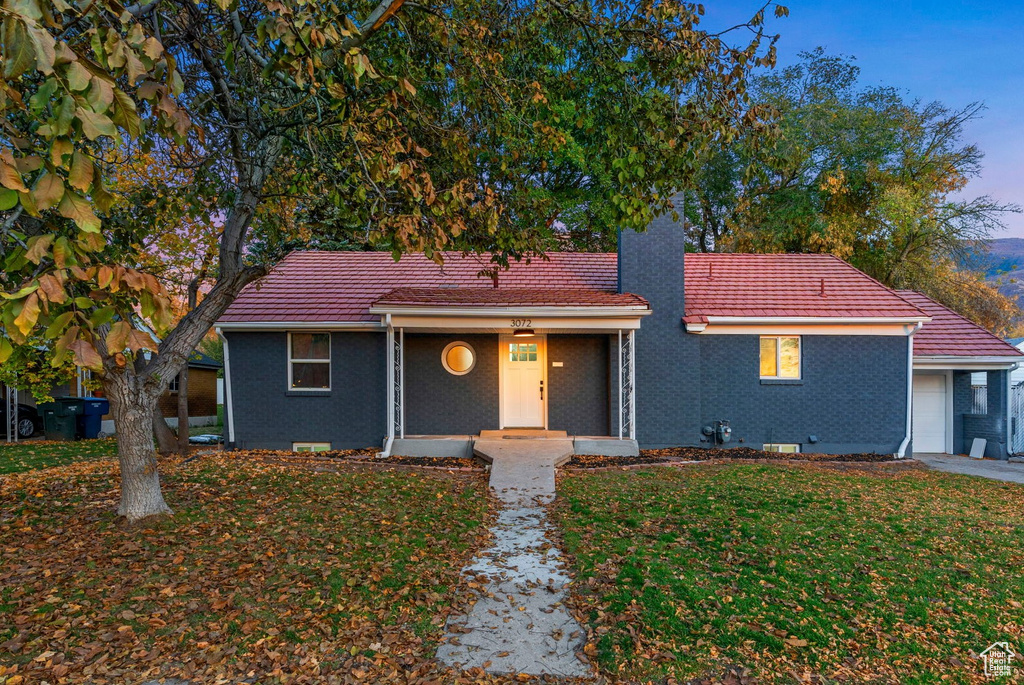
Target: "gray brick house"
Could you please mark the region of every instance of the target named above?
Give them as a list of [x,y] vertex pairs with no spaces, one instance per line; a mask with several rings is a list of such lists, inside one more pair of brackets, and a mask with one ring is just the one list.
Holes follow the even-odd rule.
[[[300,252],[289,255],[267,277],[247,288],[216,325],[225,342],[227,441],[234,447],[307,450],[379,447],[385,454],[462,454],[481,430],[524,428],[563,431],[576,439],[577,453],[635,453],[639,447],[744,446],[781,451],[912,453],[912,422],[920,422],[927,451],[963,451],[973,436],[989,438],[994,454],[1005,455],[1008,434],[1006,376],[1021,354],[975,325],[937,326],[930,336],[927,360],[914,349],[941,307],[920,295],[892,291],[837,258],[825,255],[686,255],[682,231],[665,216],[643,233],[623,233],[617,254],[558,253],[518,264],[492,278],[485,258],[447,253],[441,266],[415,253],[395,262],[387,252]],[[977,417],[959,403],[964,373],[980,370],[991,374],[989,414]],[[937,382],[923,375],[943,377],[944,424],[936,429],[936,411],[914,412],[915,399],[934,409]],[[959,344],[964,337],[990,345],[980,357]],[[946,355],[944,345],[965,354]]]

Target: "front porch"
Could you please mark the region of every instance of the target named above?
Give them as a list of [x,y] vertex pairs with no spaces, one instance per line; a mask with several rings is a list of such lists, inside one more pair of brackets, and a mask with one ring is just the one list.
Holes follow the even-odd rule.
[[442,295],[458,304],[437,306],[438,291],[407,293],[380,300],[369,311],[382,317],[387,337],[387,433],[382,454],[410,456],[472,456],[476,440],[530,438],[572,439],[575,454],[637,455],[635,408],[635,331],[650,309],[636,296],[602,293],[599,302],[572,301],[562,305],[519,305],[515,303],[537,294],[500,291],[469,292],[453,288]]
[[391,454],[414,457],[471,457],[476,456],[488,461],[487,455],[477,450],[477,441],[512,440],[569,440],[572,444],[572,451],[570,455],[580,454],[610,456],[637,456],[639,452],[636,438],[621,438],[609,436],[570,436],[565,431],[525,429],[508,429],[506,430],[482,430],[478,435],[409,435],[396,438],[392,444]]

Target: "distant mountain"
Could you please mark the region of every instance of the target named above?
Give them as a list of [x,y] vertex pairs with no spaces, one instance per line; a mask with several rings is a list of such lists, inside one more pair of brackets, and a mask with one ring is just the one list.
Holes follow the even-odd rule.
[[1003,238],[986,241],[987,251],[980,251],[969,256],[966,262],[967,266],[984,272],[988,281],[997,286],[1000,292],[1016,299],[1019,303],[1024,304],[1024,238]]

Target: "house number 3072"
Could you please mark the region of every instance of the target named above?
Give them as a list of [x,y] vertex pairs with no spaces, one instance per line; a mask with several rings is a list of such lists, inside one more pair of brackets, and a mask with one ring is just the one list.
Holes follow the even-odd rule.
[[511,319],[511,328],[527,328],[532,326],[532,319]]

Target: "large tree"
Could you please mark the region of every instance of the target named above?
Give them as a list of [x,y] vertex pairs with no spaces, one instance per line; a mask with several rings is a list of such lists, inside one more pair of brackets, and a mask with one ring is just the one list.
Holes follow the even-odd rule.
[[981,172],[982,151],[964,141],[964,126],[983,110],[976,103],[955,111],[941,104],[909,100],[895,88],[859,84],[859,70],[850,58],[829,55],[821,49],[803,55],[799,63],[754,80],[750,97],[774,111],[777,127],[772,144],[751,147],[743,136],[723,151],[714,151],[706,160],[687,210],[696,249],[711,251],[826,252],[837,255],[891,287],[920,289],[997,331],[1004,327],[1017,311],[1011,302],[963,267],[963,256],[1000,225],[1003,214],[1017,209],[986,196],[972,197],[964,193],[967,182]]
[[[2,9],[4,134],[0,138],[0,239],[4,253],[2,323],[11,343],[24,345],[41,332],[52,344],[57,364],[69,356],[99,374],[116,419],[122,482],[119,512],[131,520],[170,511],[162,498],[150,430],[156,400],[212,325],[243,287],[261,276],[298,231],[363,230],[367,239],[395,251],[422,251],[439,261],[443,249],[492,251],[496,266],[543,249],[566,209],[565,188],[599,179],[602,221],[637,228],[669,207],[669,197],[709,148],[760,122],[744,96],[748,71],[774,62],[774,47],[763,35],[764,7],[737,33],[715,34],[701,29],[701,6],[671,1],[601,0],[597,2],[465,0],[307,3],[296,0],[153,0],[125,7],[112,0],[11,0]],[[139,211],[105,189],[125,150],[165,151],[167,163],[187,159],[195,193],[216,214],[217,248],[204,298],[173,326],[168,294],[139,253]],[[299,229],[276,209],[286,204],[309,222]],[[158,332],[159,344],[138,324],[141,320]],[[12,351],[5,337],[0,360]],[[262,249],[248,250],[255,234]]]

